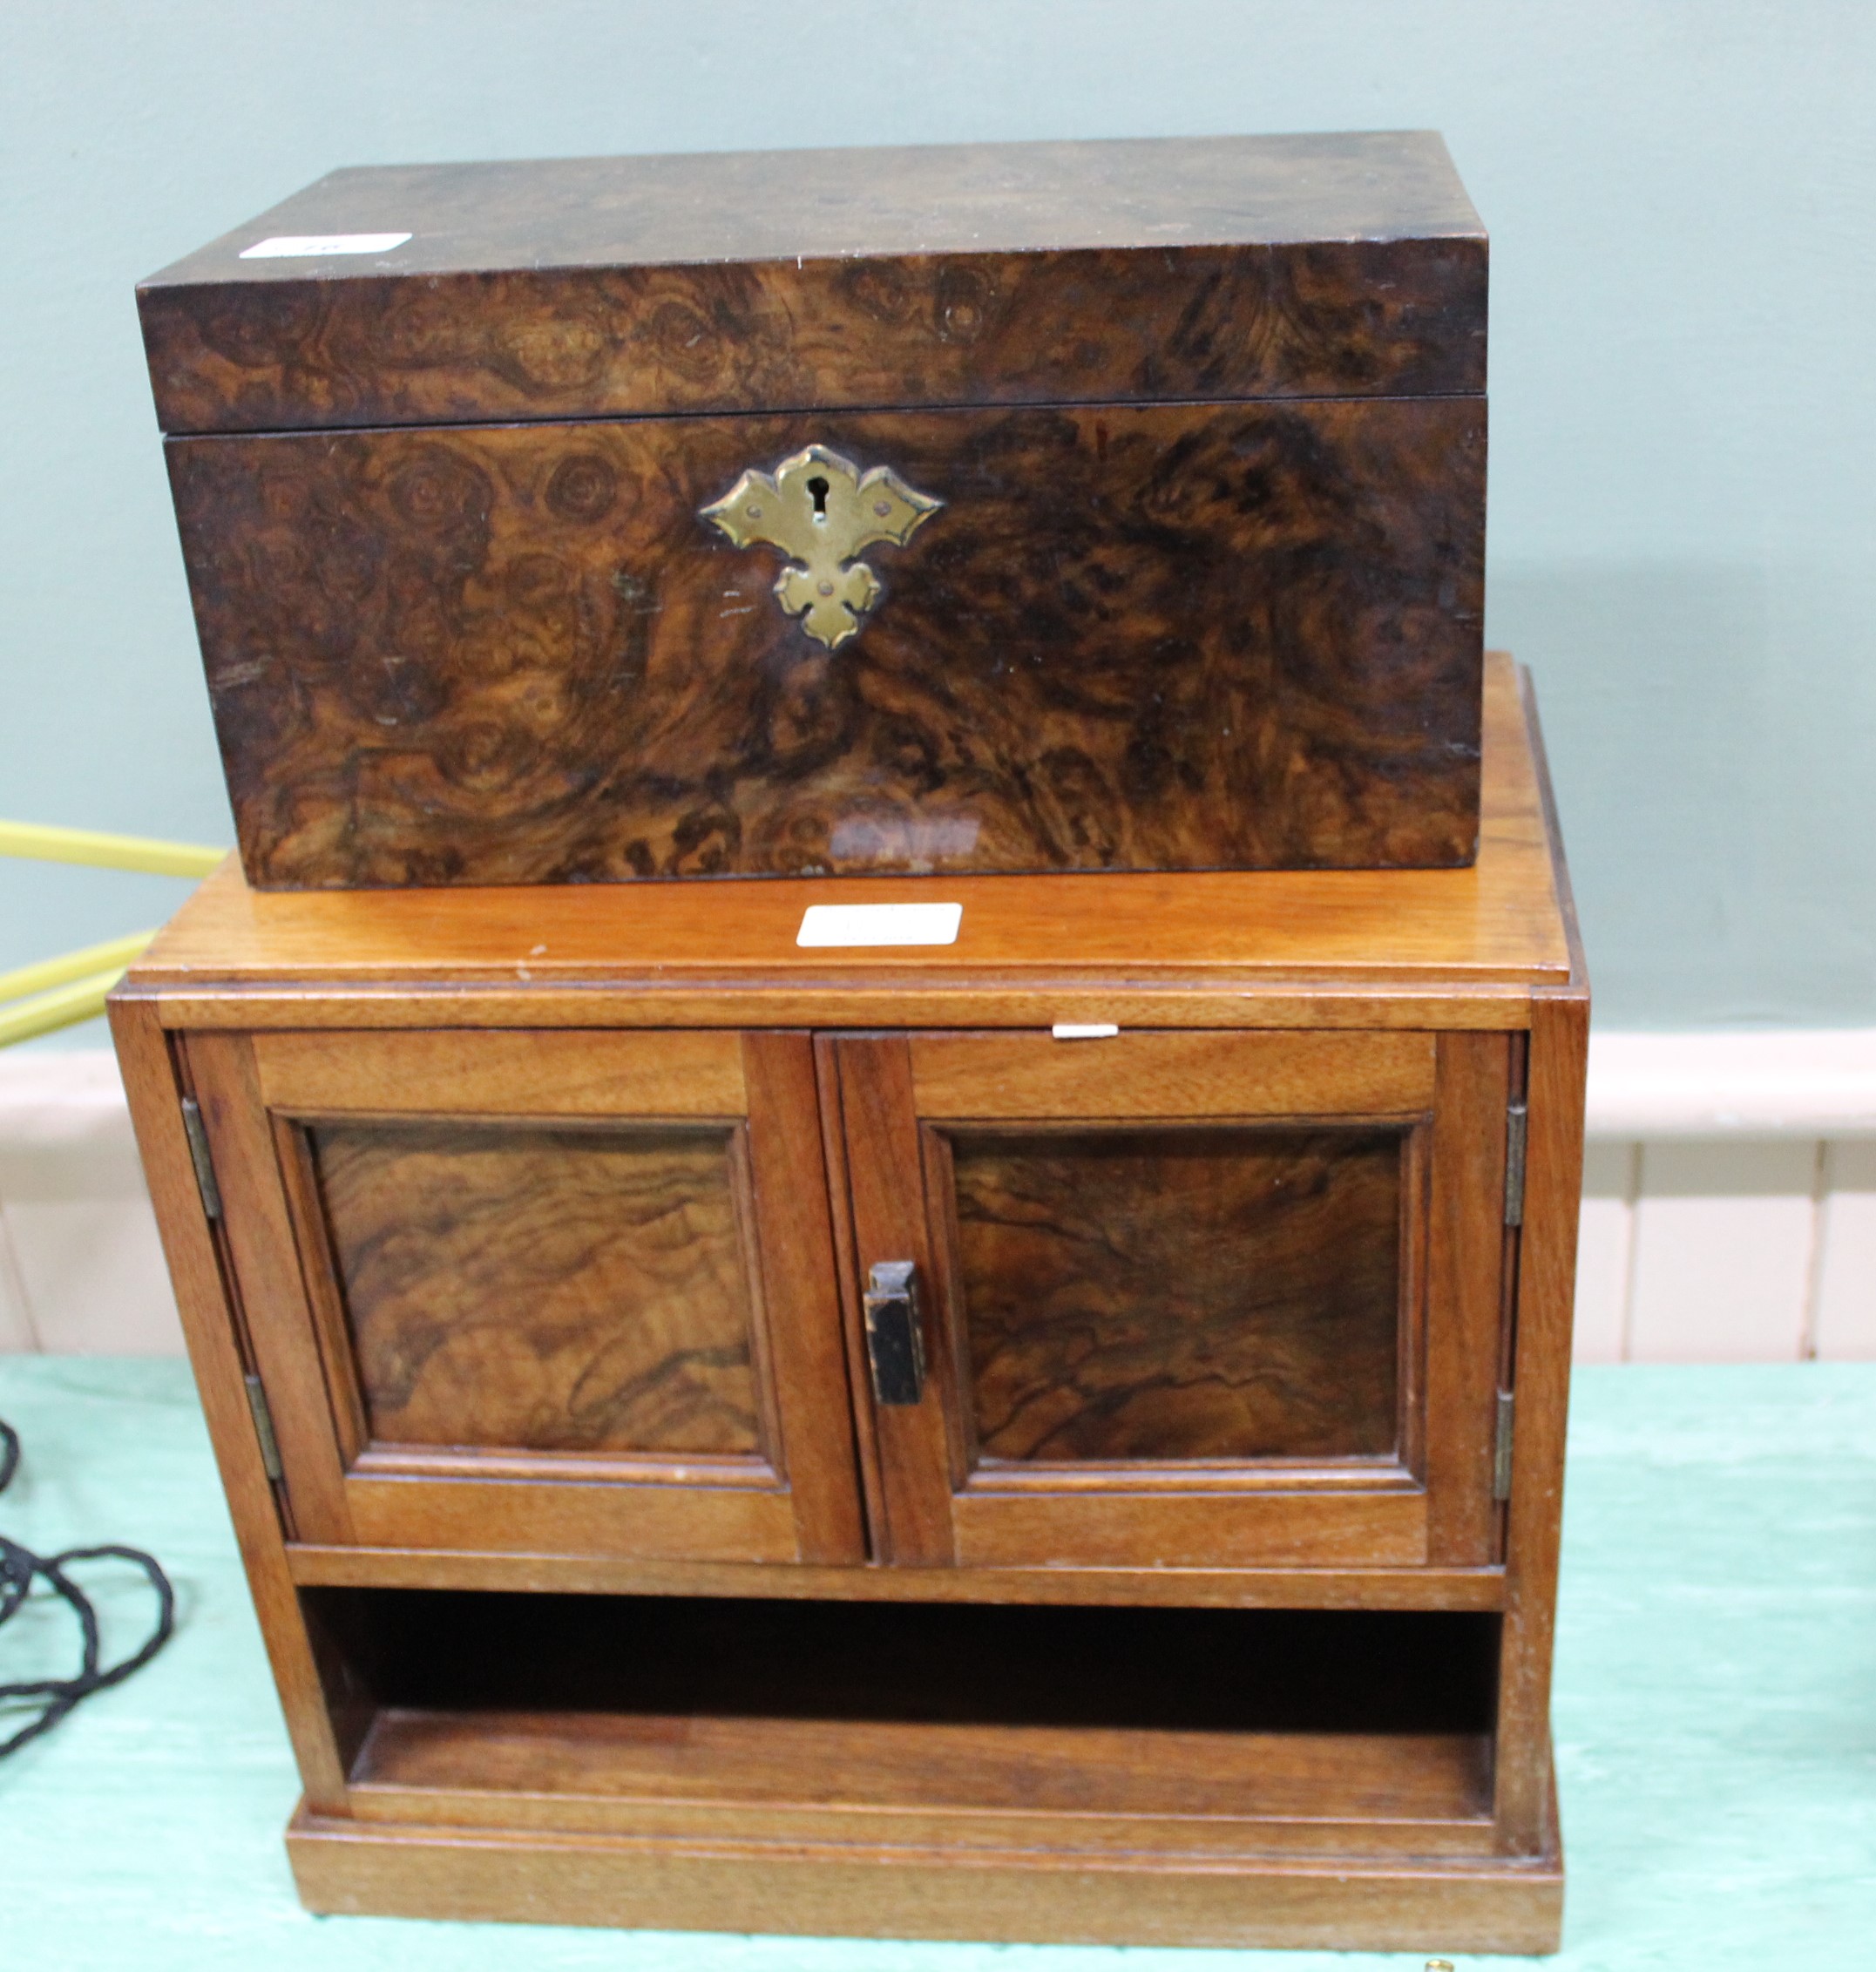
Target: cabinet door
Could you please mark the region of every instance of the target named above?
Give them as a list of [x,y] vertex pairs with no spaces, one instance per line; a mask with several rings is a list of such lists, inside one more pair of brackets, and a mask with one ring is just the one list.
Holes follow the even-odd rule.
[[809,1040],[785,1033],[309,1033],[193,1036],[187,1054],[221,1189],[234,1276],[281,1452],[290,1520],[300,1540],[378,1546],[767,1561],[860,1559],[864,1547]]
[[[858,1291],[875,1290],[870,1307],[850,1314],[857,1363],[870,1363],[870,1445],[886,1548],[896,1561],[971,1565],[1252,1566],[1479,1564],[1496,1558],[1491,1477],[1504,1245],[1504,1153],[1510,1051],[1505,1036],[1412,1033],[1146,1033],[1066,1042],[1032,1033],[853,1037],[827,1044],[837,1070]],[[900,1271],[910,1262],[924,1367],[908,1366]]]

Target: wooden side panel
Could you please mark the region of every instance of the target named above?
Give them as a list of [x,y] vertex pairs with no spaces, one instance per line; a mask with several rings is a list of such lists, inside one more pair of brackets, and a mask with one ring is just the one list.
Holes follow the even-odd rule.
[[1126,1032],[1103,1040],[1064,1044],[1036,1033],[918,1033],[911,1038],[918,1114],[931,1120],[999,1118],[1287,1116],[1412,1114],[1431,1109],[1435,1092],[1435,1041],[1432,1033],[1222,1033]]
[[857,1392],[859,1414],[876,1446],[885,1525],[874,1532],[879,1559],[917,1565],[942,1565],[954,1560],[952,1510],[953,1452],[946,1415],[955,1406],[951,1363],[932,1327],[933,1257],[928,1232],[909,1045],[904,1036],[843,1039],[837,1045],[857,1282],[863,1286],[876,1263],[912,1260],[924,1300],[928,1373],[921,1402],[909,1406],[877,1404],[868,1382]]
[[1038,1461],[1341,1457],[1391,1454],[1397,1446],[1402,1137],[1399,1132],[1184,1129],[953,1135],[950,1140],[961,1313],[970,1367],[969,1405],[981,1460]]
[[198,1188],[179,1108],[183,1091],[156,1008],[148,1002],[119,998],[109,1006],[112,1032],[140,1152],[215,1457],[308,1807],[331,1815],[344,1812],[347,1765],[325,1699],[317,1657],[288,1564],[278,1501],[263,1465],[243,1382],[246,1368],[237,1339],[237,1318]]
[[495,1122],[371,1121],[313,1125],[309,1133],[371,1438],[379,1443],[575,1451],[761,1452],[762,1441],[745,1234],[738,1223],[729,1130],[548,1128]]
[[291,1113],[328,1114],[349,1112],[622,1117],[736,1116],[747,1107],[741,1047],[734,1033],[684,1030],[640,1037],[534,1031],[477,1034],[442,1027],[430,1032],[304,1032],[267,1034],[254,1041],[261,1088],[268,1106]]
[[1533,1855],[1554,1846],[1549,1709],[1582,1153],[1588,1011],[1586,993],[1541,998],[1534,1004],[1527,1091],[1529,1121],[1524,1223],[1519,1248],[1514,1383],[1516,1420],[1506,1548],[1507,1588],[1500,1693],[1496,1809],[1500,1840],[1513,1853]]
[[1480,1564],[1494,1559],[1497,1512],[1492,1499],[1495,1388],[1501,1351],[1505,1170],[1510,1066],[1509,1041],[1500,1034],[1446,1034],[1439,1037],[1439,1097],[1432,1133],[1428,1263],[1429,1294],[1426,1332],[1427,1408],[1426,1474],[1431,1505],[1430,1559],[1441,1563]]
[[[171,441],[172,481],[245,868],[260,888],[570,883],[710,875],[1454,866],[1472,861],[1479,834],[1485,429],[1481,399],[827,414],[270,435]],[[904,545],[866,551],[886,593],[837,654],[810,639],[771,593],[782,559],[769,547],[736,548],[699,514],[739,480],[818,442],[867,469],[884,464],[942,505]]]

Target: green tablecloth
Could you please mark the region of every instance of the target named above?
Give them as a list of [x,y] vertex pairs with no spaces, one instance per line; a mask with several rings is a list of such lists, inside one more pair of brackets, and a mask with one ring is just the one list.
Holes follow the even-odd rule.
[[[1579,1372],[1575,1397],[1555,1711],[1569,1887],[1562,1968],[1819,1972],[1876,1966],[1876,1365],[1622,1369]],[[0,1356],[0,1412],[24,1439],[24,1468],[0,1504],[0,1530],[38,1549],[113,1540],[148,1547],[166,1563],[179,1589],[179,1635],[155,1664],[0,1767],[0,1965],[9,1972],[245,1972],[511,1971],[601,1967],[655,1972],[1201,1972],[1211,1963],[1302,1969],[1422,1963],[1412,1957],[911,1944],[464,1926],[308,1917],[295,1901],[280,1839],[296,1784],[189,1379],[180,1363]],[[70,1623],[51,1609],[22,1616],[0,1638],[0,1678],[44,1674],[71,1651]],[[146,1605],[129,1587],[104,1606],[122,1635]]]

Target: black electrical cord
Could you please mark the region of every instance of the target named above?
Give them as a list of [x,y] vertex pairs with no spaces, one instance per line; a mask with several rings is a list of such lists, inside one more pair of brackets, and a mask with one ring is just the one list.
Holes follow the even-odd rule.
[[[171,1583],[157,1561],[141,1550],[113,1545],[68,1550],[44,1558],[0,1535],[0,1627],[23,1607],[36,1578],[40,1579],[74,1611],[83,1643],[81,1667],[77,1677],[0,1684],[0,1706],[38,1702],[38,1715],[0,1743],[2,1759],[58,1725],[84,1698],[119,1683],[148,1663],[170,1638],[173,1625],[174,1597]],[[101,1559],[124,1560],[144,1570],[158,1597],[158,1618],[150,1637],[134,1654],[114,1665],[100,1669],[99,1625],[91,1601],[65,1571],[68,1564]],[[0,1420],[0,1493],[3,1493],[17,1469],[20,1455],[19,1437],[3,1420]]]

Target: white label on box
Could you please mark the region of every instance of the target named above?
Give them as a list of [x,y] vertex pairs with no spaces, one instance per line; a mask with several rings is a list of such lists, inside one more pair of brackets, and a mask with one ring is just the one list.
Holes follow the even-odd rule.
[[1057,1022],[1052,1027],[1052,1036],[1058,1040],[1080,1040],[1114,1038],[1120,1033],[1117,1025],[1107,1023],[1074,1023]]
[[957,903],[904,903],[900,904],[812,905],[806,910],[797,935],[796,945],[803,947],[876,946],[951,945],[958,939],[963,906]]
[[240,259],[321,256],[343,254],[376,254],[386,253],[409,241],[414,235],[409,231],[391,233],[274,236],[261,241],[240,252]]

